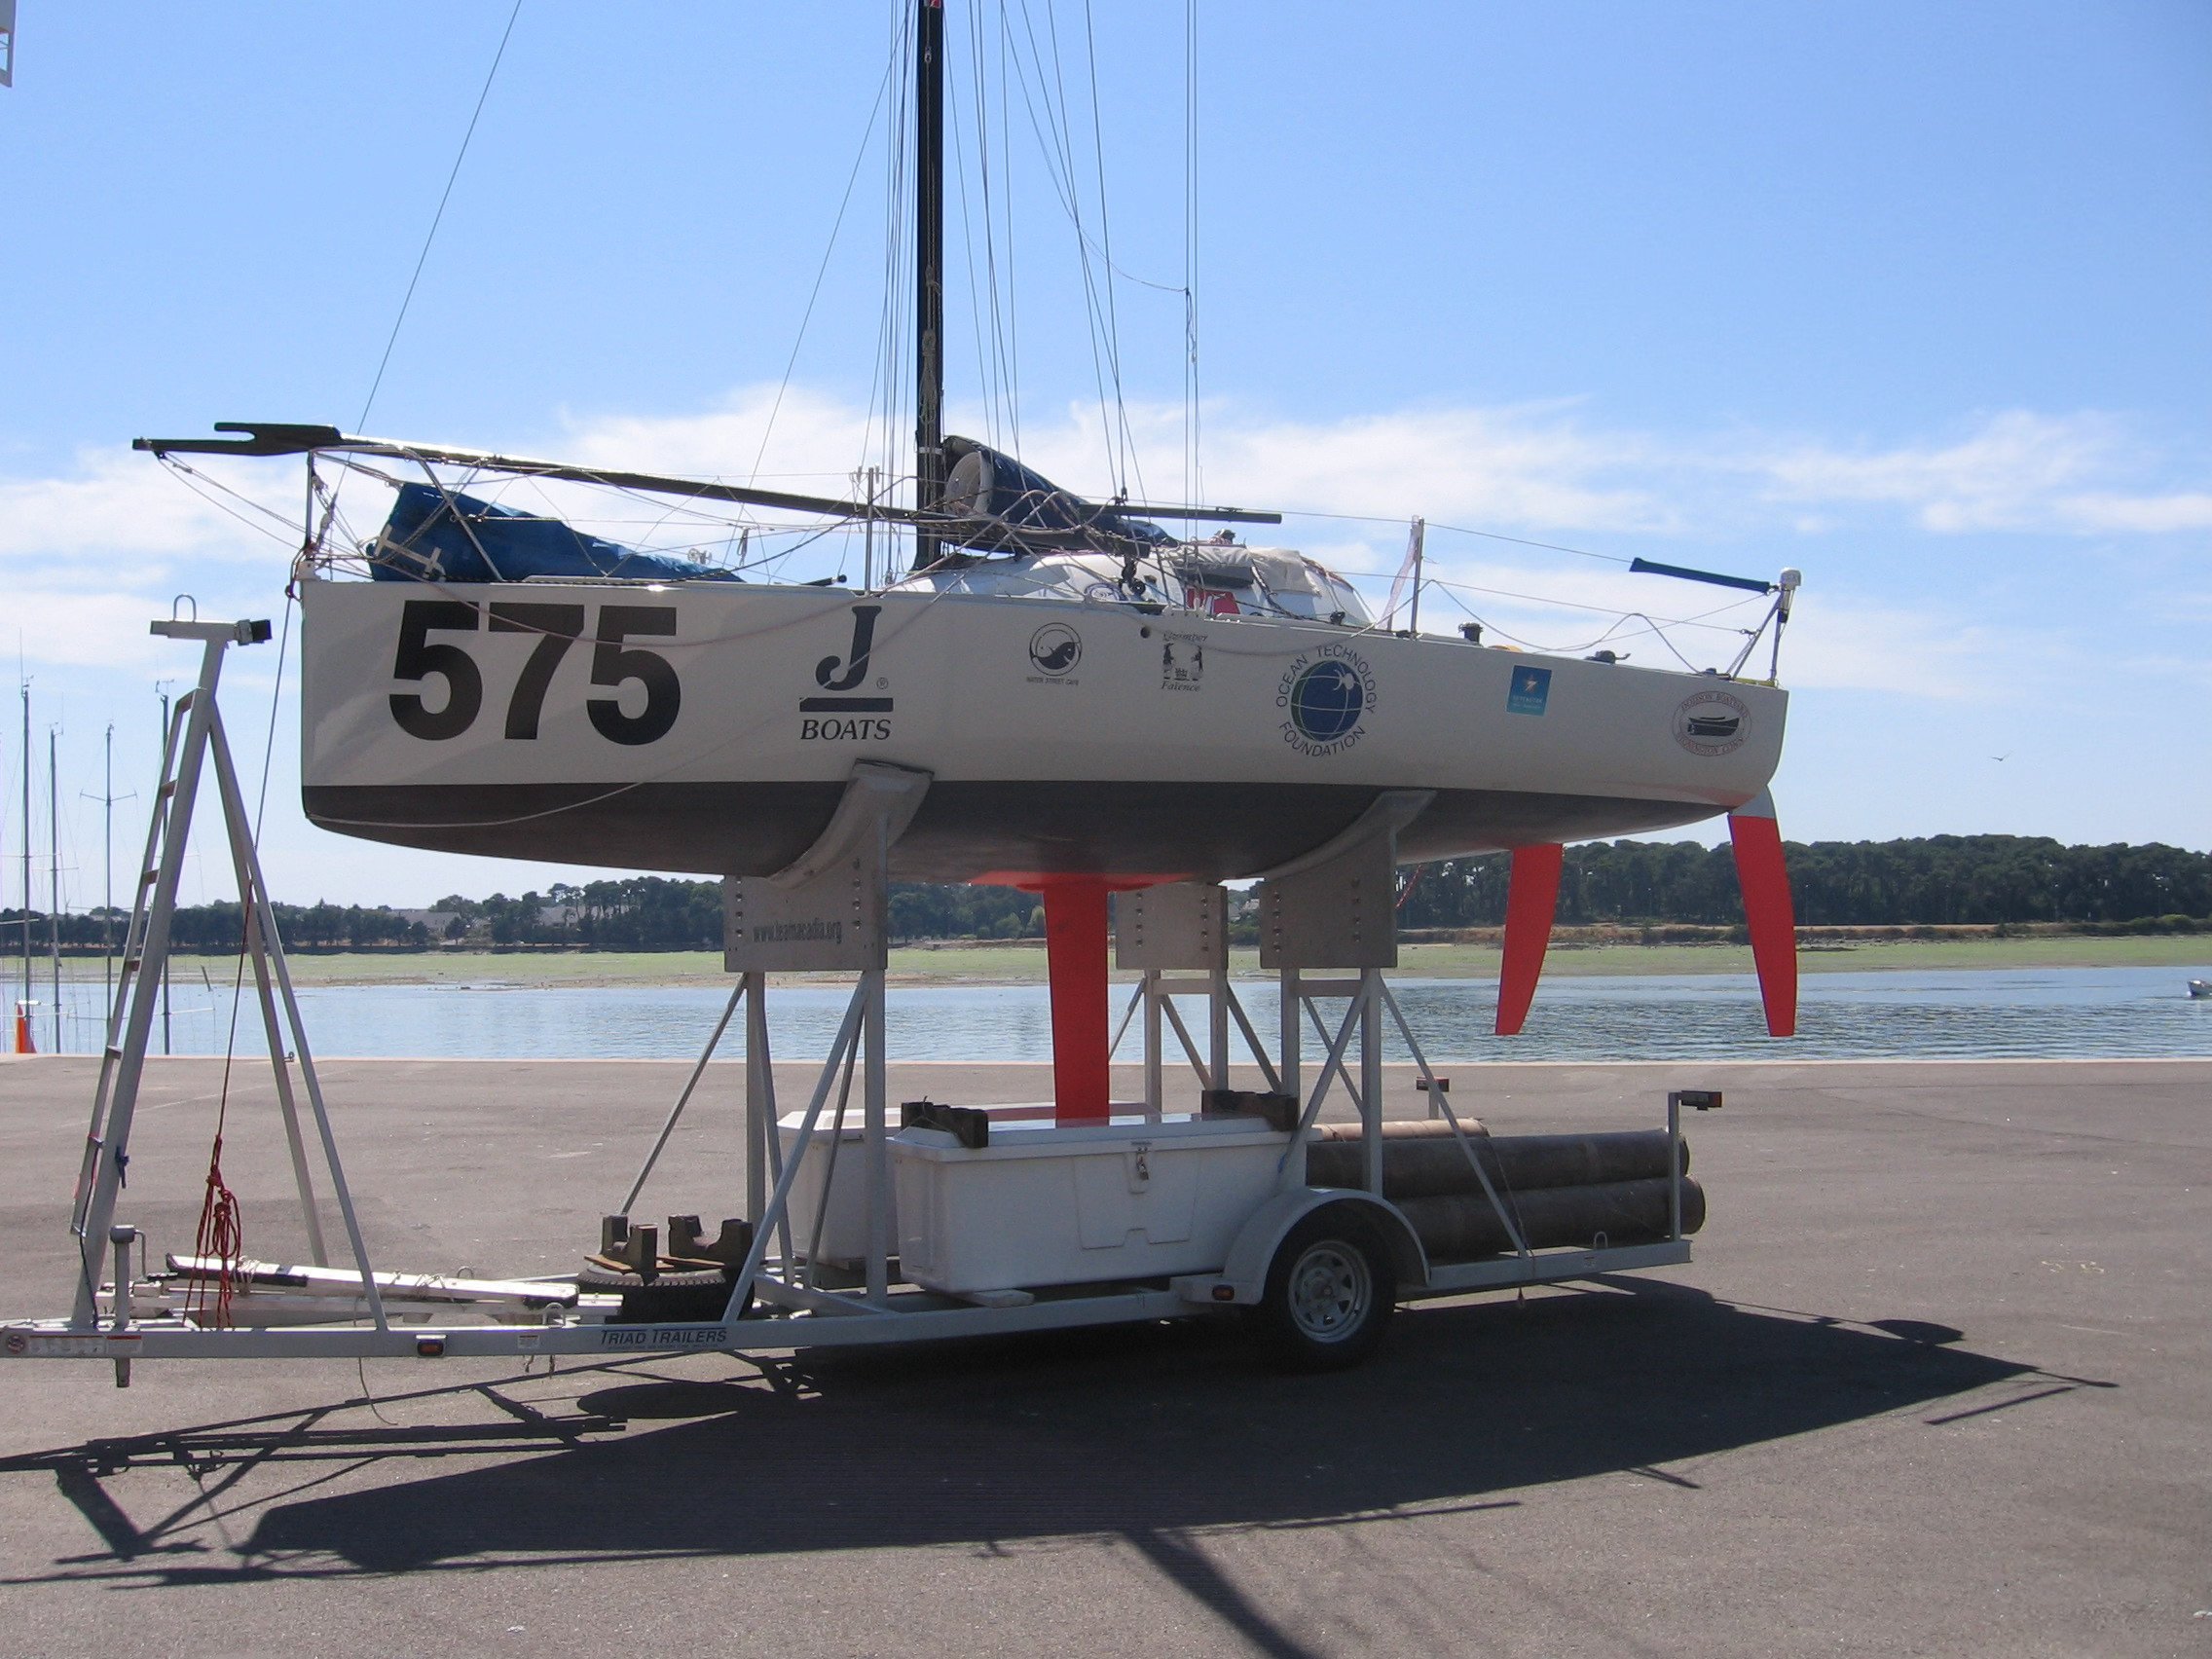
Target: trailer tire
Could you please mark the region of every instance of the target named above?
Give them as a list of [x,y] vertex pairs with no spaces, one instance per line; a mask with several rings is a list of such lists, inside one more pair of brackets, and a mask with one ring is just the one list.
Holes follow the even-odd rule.
[[[719,1322],[724,1317],[733,1279],[719,1269],[660,1272],[648,1283],[633,1272],[615,1272],[596,1267],[586,1267],[576,1273],[576,1285],[582,1293],[620,1295],[621,1308],[609,1322],[621,1324]],[[748,1295],[738,1316],[750,1310],[752,1297]]]
[[1345,1206],[1331,1206],[1308,1216],[1290,1231],[1275,1252],[1256,1314],[1262,1339],[1278,1362],[1295,1371],[1324,1371],[1347,1368],[1364,1360],[1381,1342],[1396,1301],[1396,1276],[1389,1254],[1370,1224]]

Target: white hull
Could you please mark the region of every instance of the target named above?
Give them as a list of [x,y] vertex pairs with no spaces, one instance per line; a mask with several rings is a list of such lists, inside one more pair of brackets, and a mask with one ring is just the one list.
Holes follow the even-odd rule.
[[[855,760],[881,760],[929,771],[934,785],[894,859],[900,878],[956,880],[1047,873],[1227,880],[1254,874],[1327,840],[1386,789],[1435,790],[1436,800],[1398,839],[1405,862],[1689,825],[1757,796],[1778,761],[1788,696],[1770,686],[1257,616],[1214,616],[1124,604],[897,591],[864,596],[800,586],[535,582],[480,585],[311,581],[304,585],[303,795],[311,819],[347,834],[439,849],[710,874],[766,874],[801,854],[827,822]],[[440,662],[481,688],[457,706]],[[401,645],[410,604],[419,608],[411,663]],[[569,608],[520,619],[513,606]],[[565,648],[544,630],[582,634]]]

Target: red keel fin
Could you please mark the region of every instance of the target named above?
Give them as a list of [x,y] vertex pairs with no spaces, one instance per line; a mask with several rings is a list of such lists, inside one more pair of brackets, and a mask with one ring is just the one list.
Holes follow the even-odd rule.
[[1094,879],[1056,878],[1040,881],[1045,909],[1054,1072],[1055,1123],[1062,1125],[1105,1123],[1110,1115],[1108,971],[1108,882]]
[[1535,844],[1512,850],[1495,1033],[1501,1036],[1518,1034],[1526,1021],[1545,958],[1555,914],[1564,860],[1564,847],[1559,844]]

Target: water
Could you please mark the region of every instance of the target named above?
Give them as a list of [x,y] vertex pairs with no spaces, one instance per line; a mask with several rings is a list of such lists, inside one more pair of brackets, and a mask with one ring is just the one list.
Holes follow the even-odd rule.
[[[1495,980],[1400,979],[1392,990],[1430,1060],[1692,1060],[2212,1056],[2212,1003],[2189,1000],[2183,981],[2212,976],[2212,966],[1816,974],[1802,979],[1798,1037],[1783,1043],[1765,1038],[1755,983],[1748,975],[1549,978],[1541,984],[1525,1033],[1509,1040],[1492,1035]],[[349,985],[302,988],[299,1000],[313,1049],[324,1056],[624,1057],[695,1058],[728,994],[711,987],[606,987]],[[899,1060],[1049,1060],[1049,999],[1043,985],[1003,986],[893,986],[887,1012],[889,1052]],[[820,1058],[828,1051],[851,994],[845,986],[800,985],[770,992],[775,1052],[783,1059]],[[180,1054],[223,1051],[232,998],[227,975],[197,984],[197,967],[172,981],[171,1050]],[[101,1041],[101,985],[64,982],[67,1049],[87,1052]],[[1236,985],[1254,1028],[1272,1049],[1277,1001],[1272,980]],[[240,1051],[254,1053],[262,1043],[249,990],[239,1024]],[[1141,1034],[1132,1021],[1116,1057],[1141,1059]],[[49,1010],[39,1007],[36,1034],[41,1051],[52,1048]],[[1183,1013],[1202,1046],[1202,1004],[1191,1000]],[[723,1055],[742,1054],[742,1019],[724,1037]],[[1389,1058],[1411,1058],[1394,1028],[1388,1031]],[[1324,1018],[1341,1018],[1342,1004],[1322,1004]],[[1306,1052],[1323,1051],[1309,1025]],[[1115,1019],[1128,992],[1115,989]],[[1166,1051],[1180,1064],[1171,1030]]]

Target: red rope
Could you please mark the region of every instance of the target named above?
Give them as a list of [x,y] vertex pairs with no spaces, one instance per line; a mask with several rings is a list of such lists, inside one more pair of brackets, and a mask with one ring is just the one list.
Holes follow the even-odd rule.
[[218,1263],[212,1282],[196,1274],[187,1293],[187,1312],[197,1323],[216,1329],[230,1326],[231,1304],[239,1282],[234,1270],[242,1259],[242,1215],[237,1198],[224,1181],[220,1165],[239,1010],[247,954],[251,946],[252,894],[241,898],[241,924],[243,928],[218,1109],[218,1118],[196,1235],[195,1256],[203,1260],[212,1257]]
[[195,1255],[200,1258],[216,1258],[219,1264],[213,1280],[195,1276],[187,1296],[188,1313],[200,1325],[227,1329],[237,1281],[233,1269],[242,1258],[242,1217],[236,1196],[225,1184],[220,1167],[223,1137],[219,1128],[213,1143],[203,1206],[196,1234]]

